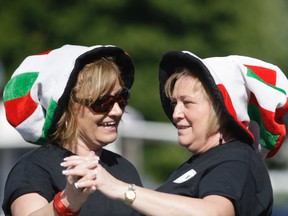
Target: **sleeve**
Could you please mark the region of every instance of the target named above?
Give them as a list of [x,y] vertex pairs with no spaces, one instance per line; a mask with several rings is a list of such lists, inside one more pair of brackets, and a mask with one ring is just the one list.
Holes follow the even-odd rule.
[[42,167],[30,161],[22,161],[21,163],[17,163],[10,172],[7,179],[4,192],[4,198],[2,208],[6,215],[10,215],[10,207],[13,201],[22,195],[33,192],[35,192],[39,194],[48,200],[51,200],[51,196],[53,199],[53,188],[51,184],[51,176],[49,172]]
[[144,187],[143,186],[143,185],[141,181],[140,176],[137,170],[133,164],[126,160],[127,161],[126,165],[126,169],[123,170],[123,175],[127,177],[127,180],[125,180],[129,183],[133,183],[137,185],[138,186]]
[[129,183],[133,183],[139,186],[143,186],[138,172],[134,165],[132,163],[122,156],[113,152],[104,149],[101,156],[100,160],[100,164],[112,175],[118,179],[125,182]]

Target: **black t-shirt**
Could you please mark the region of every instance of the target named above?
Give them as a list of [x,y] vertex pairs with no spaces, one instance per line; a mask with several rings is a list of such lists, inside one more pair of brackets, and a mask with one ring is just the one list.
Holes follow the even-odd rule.
[[209,195],[220,195],[229,198],[234,204],[236,215],[241,216],[266,216],[272,214],[273,200],[273,192],[268,171],[263,161],[249,145],[238,141],[234,141],[229,143],[217,146],[202,154],[193,156],[176,170],[169,178],[166,183],[157,189],[157,191],[187,196],[197,198],[203,198]]
[[[72,153],[66,149],[53,144],[46,144],[24,155],[15,165],[10,172],[6,182],[4,194],[4,199],[2,207],[5,214],[7,216],[11,215],[10,208],[12,202],[20,196],[28,193],[35,192],[44,197],[48,202],[52,201],[56,193],[64,189],[66,184],[66,177],[61,173],[64,168],[59,165],[65,157],[72,155]],[[91,195],[82,207],[79,216],[90,216],[94,215],[109,216],[127,216],[136,214],[135,210],[121,202],[108,199],[98,191],[97,191]],[[121,156],[108,150],[103,149],[99,163],[110,173],[118,179],[128,183],[133,183],[137,185],[142,186],[141,180],[137,171],[131,163]]]

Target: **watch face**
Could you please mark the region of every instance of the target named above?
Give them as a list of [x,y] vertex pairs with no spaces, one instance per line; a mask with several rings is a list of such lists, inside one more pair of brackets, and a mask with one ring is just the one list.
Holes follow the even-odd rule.
[[126,196],[127,198],[132,200],[133,199],[135,198],[135,192],[133,191],[127,191]]
[[136,185],[132,184],[131,184],[128,189],[125,193],[125,197],[124,202],[125,204],[132,205],[133,202],[136,198],[136,192],[134,186]]

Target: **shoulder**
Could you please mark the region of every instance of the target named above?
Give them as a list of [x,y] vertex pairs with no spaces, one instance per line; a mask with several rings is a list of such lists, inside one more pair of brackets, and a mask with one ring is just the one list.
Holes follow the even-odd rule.
[[20,158],[18,160],[15,164],[10,171],[8,176],[7,181],[13,184],[13,182],[20,182],[20,181],[24,182],[30,180],[35,182],[39,180],[39,182],[48,179],[57,178],[61,178],[61,168],[60,163],[62,162],[64,157],[72,153],[58,146],[50,144],[46,144],[39,147],[27,153]]
[[16,162],[15,166],[18,166],[28,164],[34,164],[40,166],[48,166],[52,164],[59,163],[61,162],[63,158],[67,156],[72,154],[72,153],[65,149],[57,145],[49,143],[47,143],[29,152],[24,155]]
[[101,154],[100,160],[105,163],[105,164],[110,166],[111,165],[116,165],[116,163],[119,167],[119,165],[126,166],[132,166],[134,167],[130,161],[129,161],[125,158],[119,154],[106,149],[103,149],[102,152],[102,156]]
[[[265,163],[251,146],[245,143],[238,141],[232,141],[232,142],[217,146],[202,154],[196,157],[190,162],[198,169],[206,172],[207,170],[211,171],[216,170],[224,172],[234,173],[235,172],[242,173],[243,177],[247,176],[250,173],[256,171],[257,172],[268,173]],[[219,173],[222,175],[219,171],[214,173]]]
[[[61,169],[60,164],[65,156],[71,154],[70,152],[58,146],[51,144],[45,144],[42,146],[38,147],[19,158],[15,164],[10,171],[8,176],[8,180],[12,180],[11,179],[19,181],[22,179],[24,182],[25,178],[31,178],[31,176],[38,176],[37,178],[50,176],[57,172]],[[21,174],[21,178],[19,178],[20,176]]]
[[18,197],[24,194],[30,193],[35,191],[49,201],[53,199],[55,189],[59,189],[65,187],[65,177],[62,175],[60,163],[65,155],[69,153],[60,147],[50,144],[46,144],[29,152],[21,157],[16,163],[11,170],[7,178],[5,188],[4,200],[5,206],[12,202]]
[[102,154],[100,158],[100,162],[103,167],[111,174],[115,177],[121,180],[129,183],[133,183],[137,185],[142,185],[139,174],[137,170],[133,164],[128,160],[119,154],[106,149],[103,149]]
[[[254,157],[260,159],[256,152],[252,147],[252,146],[237,140],[224,144],[220,145],[208,151],[206,156],[211,157],[215,156],[216,157],[217,155],[220,161],[223,160],[231,160],[236,161],[234,160],[246,162],[250,160],[251,157]],[[220,158],[219,156],[220,154],[221,156]]]
[[261,158],[251,146],[245,143],[238,141],[232,141],[232,142],[219,146],[204,154],[204,157],[197,162],[198,166],[204,171],[207,176],[213,177],[213,179],[222,178],[225,176],[226,179],[235,180],[235,182],[242,183],[244,184],[247,181],[258,181],[260,177],[268,183],[269,183],[269,175],[268,170],[265,163]]

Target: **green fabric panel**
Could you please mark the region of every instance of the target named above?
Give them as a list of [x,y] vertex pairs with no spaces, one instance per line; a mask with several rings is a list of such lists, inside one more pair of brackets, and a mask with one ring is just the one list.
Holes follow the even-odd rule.
[[51,99],[51,101],[50,101],[46,111],[46,115],[45,122],[43,127],[42,138],[45,139],[47,138],[47,134],[49,129],[51,126],[54,115],[55,110],[58,104],[56,103],[57,102]]
[[257,106],[253,105],[250,104],[248,107],[248,113],[251,119],[257,122],[260,128],[260,141],[263,147],[269,150],[272,150],[275,146],[277,139],[278,141],[279,135],[275,135],[271,133],[267,130],[266,129],[263,123],[260,112]]
[[22,97],[28,94],[32,87],[39,74],[38,72],[28,72],[26,73],[17,75],[10,80],[9,80],[5,87],[3,98],[4,96],[4,101],[6,101]]

